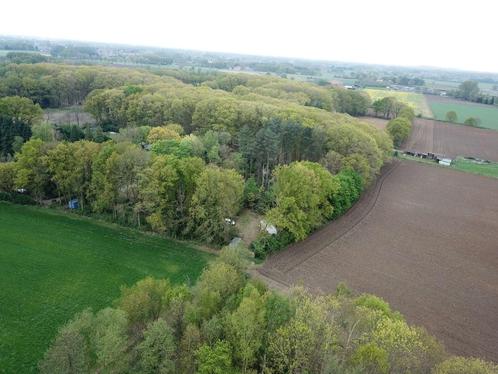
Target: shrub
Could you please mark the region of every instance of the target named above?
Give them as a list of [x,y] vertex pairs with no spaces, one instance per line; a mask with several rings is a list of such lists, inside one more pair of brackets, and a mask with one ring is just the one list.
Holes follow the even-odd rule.
[[464,122],[465,125],[474,126],[479,126],[480,122],[481,122],[479,118],[475,117],[468,117]]
[[351,361],[352,365],[362,370],[362,372],[368,373],[372,373],[387,374],[389,371],[388,355],[386,351],[374,344],[371,343],[359,346],[353,355]]
[[15,169],[15,162],[0,162],[0,191],[7,192],[12,192],[14,188],[15,182],[15,176],[16,172]]
[[25,205],[36,205],[36,201],[28,195],[21,194],[16,192],[11,192],[11,193],[0,191],[0,201],[4,201],[11,202],[16,204]]
[[453,357],[438,365],[433,372],[433,374],[494,374],[498,373],[498,366],[480,359],[476,358]]
[[264,259],[266,256],[283,248],[294,242],[294,238],[289,232],[285,231],[280,231],[275,235],[263,234],[251,244],[251,248],[254,253],[256,258],[260,259]]
[[458,119],[457,114],[455,111],[448,111],[446,114],[446,121],[456,123]]

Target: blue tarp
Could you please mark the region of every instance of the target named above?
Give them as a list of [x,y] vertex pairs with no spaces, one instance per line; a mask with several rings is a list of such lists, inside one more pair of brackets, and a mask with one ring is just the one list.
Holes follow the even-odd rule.
[[78,199],[71,199],[68,204],[69,209],[77,209],[79,208],[79,204]]

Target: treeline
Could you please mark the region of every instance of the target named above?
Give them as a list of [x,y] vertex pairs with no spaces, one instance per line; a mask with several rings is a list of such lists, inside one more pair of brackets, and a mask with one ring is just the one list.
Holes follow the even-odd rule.
[[8,62],[11,63],[19,64],[23,63],[30,64],[40,63],[49,61],[49,57],[36,52],[8,52],[5,57]]
[[14,64],[0,65],[0,97],[11,96],[20,96],[28,98],[43,108],[54,108],[82,104],[87,95],[94,89],[116,87],[128,84],[139,84],[150,83],[160,80],[158,76],[136,69],[114,68],[98,66],[77,66],[42,63],[40,64]]
[[479,85],[477,81],[470,80],[466,80],[460,84],[457,90],[450,91],[449,94],[454,97],[463,100],[468,101],[490,105],[498,105],[498,97],[484,93],[480,90]]
[[300,104],[300,105],[311,106],[327,110],[331,110],[343,113],[347,113],[354,116],[367,114],[366,113],[371,103],[368,95],[360,91],[347,90],[337,87],[321,87],[313,84],[274,77],[263,76],[244,74],[218,74],[203,83],[211,88],[220,89],[241,94],[255,93],[259,95],[272,97],[282,99]]
[[33,41],[20,39],[6,38],[0,38],[0,50],[11,50],[22,51],[20,50],[27,51],[37,51],[38,49],[34,43]]
[[397,147],[401,146],[408,138],[411,133],[413,121],[415,117],[415,114],[412,108],[406,105],[397,115],[396,117],[388,122],[386,129],[393,141],[393,144]]
[[[275,157],[275,164],[268,164],[267,149],[255,148],[252,159],[247,159],[229,147],[230,137],[228,133],[206,132],[203,136],[181,135],[181,126],[170,125],[162,127],[149,128],[145,127],[124,129],[110,141],[103,143],[88,141],[65,142],[43,141],[36,126],[34,138],[23,144],[13,161],[0,164],[0,189],[7,194],[18,195],[15,190],[22,189],[38,201],[57,198],[62,202],[77,198],[81,209],[85,212],[104,216],[122,224],[131,225],[176,237],[191,238],[213,243],[224,243],[236,234],[225,219],[235,217],[243,205],[268,216],[281,232],[272,241],[286,239],[277,246],[272,242],[259,246],[256,252],[260,257],[290,242],[302,239],[319,226],[345,212],[357,199],[366,183],[373,178],[368,159],[359,153],[345,153],[348,148],[328,151],[320,164],[312,162],[293,162],[278,169],[279,149],[270,156]],[[354,127],[344,127],[344,136],[355,135]],[[144,150],[139,144],[151,142],[151,151]],[[341,129],[338,127],[336,141],[340,142]],[[381,165],[382,158],[373,158]],[[350,140],[355,142],[363,138],[358,137]],[[269,238],[264,237],[260,240],[264,242]]]
[[27,63],[43,61],[44,57],[38,54],[11,54],[12,62],[26,62],[26,64],[14,64],[0,65],[0,96],[26,96],[44,108],[54,108],[81,104],[89,93],[94,89],[113,88],[128,85],[163,83],[169,86],[176,83],[167,77],[175,78],[185,83],[204,86],[231,92],[237,88],[234,93],[238,96],[246,96],[250,93],[284,100],[303,105],[315,107],[327,110],[348,113],[352,115],[364,115],[370,104],[369,97],[361,92],[329,87],[325,88],[308,83],[295,81],[274,77],[245,74],[224,74],[196,69],[176,69],[158,68],[149,70],[92,66],[76,66],[44,63],[32,64]]
[[[58,199],[61,203],[77,197],[81,211],[104,216],[122,224],[148,229],[175,237],[190,238],[216,244],[227,242],[235,235],[233,227],[225,219],[235,217],[244,205],[267,216],[280,230],[278,238],[286,237],[287,243],[303,239],[317,227],[347,210],[359,196],[368,178],[372,178],[367,159],[359,154],[344,156],[335,151],[328,152],[321,164],[309,161],[291,162],[286,166],[268,165],[265,149],[256,153],[254,172],[243,178],[248,162],[227,146],[229,134],[210,131],[203,136],[180,135],[176,126],[130,129],[117,134],[116,141],[101,143],[83,140],[72,142],[45,142],[37,137],[23,144],[13,161],[0,164],[0,190],[15,196],[20,189],[39,202],[48,199]],[[153,141],[150,152],[126,139]],[[257,254],[262,257],[268,252],[278,248],[270,246],[259,249]],[[339,174],[333,175],[327,168]],[[364,178],[362,172],[368,173]]]
[[367,294],[355,295],[342,284],[333,295],[315,296],[300,288],[292,290],[288,296],[277,294],[258,281],[247,278],[244,272],[247,255],[244,248],[227,248],[221,251],[219,258],[206,268],[194,286],[174,285],[167,281],[147,278],[130,287],[122,288],[121,295],[112,306],[96,312],[87,309],[79,313],[61,328],[39,364],[40,373],[86,373],[90,372],[135,373],[332,373],[351,374],[355,373],[470,374],[492,374],[497,372],[498,367],[492,363],[476,359],[451,356],[446,353],[442,345],[421,328],[408,325],[404,318],[380,298]]
[[[4,165],[4,193],[13,194],[20,189],[37,201],[57,199],[63,203],[76,197],[83,212],[105,216],[117,222],[163,233],[174,237],[191,238],[218,244],[224,243],[235,235],[233,225],[227,224],[244,206],[266,216],[280,232],[272,238],[264,236],[255,244],[255,251],[260,256],[307,236],[316,228],[346,211],[378,174],[382,165],[392,154],[392,141],[387,134],[351,117],[330,111],[336,104],[330,90],[308,84],[267,77],[216,75],[196,86],[172,78],[138,70],[127,76],[128,69],[61,66],[60,72],[55,65],[41,64],[17,68],[34,73],[33,79],[45,81],[47,77],[64,80],[69,72],[79,79],[88,74],[90,86],[67,86],[69,97],[81,98],[96,85],[117,85],[126,80],[126,84],[118,87],[94,89],[86,97],[84,106],[96,119],[97,127],[60,126],[56,128],[40,120],[41,107],[26,98],[8,96],[0,99],[0,115],[3,101],[7,103],[0,128],[1,154],[10,162]],[[298,188],[285,188],[294,180],[300,180]],[[11,87],[8,79],[0,82],[3,87]],[[10,66],[8,76],[18,69]],[[142,84],[128,84],[133,78]]]

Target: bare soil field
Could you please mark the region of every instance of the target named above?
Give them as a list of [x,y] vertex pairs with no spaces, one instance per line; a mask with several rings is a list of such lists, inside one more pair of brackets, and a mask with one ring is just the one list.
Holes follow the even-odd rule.
[[378,129],[383,130],[385,130],[389,121],[389,120],[381,118],[368,116],[363,116],[365,117],[359,117],[360,120],[364,122],[368,123],[374,126]]
[[441,154],[452,157],[461,156],[470,156],[477,157],[493,161],[498,161],[498,131],[484,129],[461,125],[447,123],[434,120],[417,118],[414,122],[412,134],[410,138],[406,143],[404,149],[422,152],[431,152]]
[[386,167],[377,182],[345,216],[327,225],[308,238],[269,258],[259,270],[260,274],[283,288],[293,284],[302,284],[318,292],[333,292],[339,282],[344,281],[355,290],[379,295],[404,314],[409,322],[423,326],[444,342],[449,351],[456,354],[478,356],[498,362],[498,184],[495,179],[469,174],[449,169],[407,161],[397,161]]

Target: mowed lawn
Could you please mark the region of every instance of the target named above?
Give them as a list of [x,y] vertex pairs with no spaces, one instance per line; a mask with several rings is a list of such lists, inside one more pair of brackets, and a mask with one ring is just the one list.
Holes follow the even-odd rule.
[[118,296],[122,285],[130,285],[147,276],[166,277],[175,283],[195,281],[211,256],[181,243],[127,229],[61,214],[41,208],[20,206],[0,203],[0,373],[15,373],[35,372],[37,363],[55,335],[58,328],[76,313],[88,307],[96,310],[109,305]]
[[458,119],[457,122],[462,124],[468,117],[476,117],[481,120],[480,127],[496,130],[498,130],[498,106],[486,105],[454,100],[442,100],[427,98],[435,118],[439,120],[445,120],[447,112],[452,111],[456,111]]
[[422,115],[423,117],[432,118],[432,113],[430,108],[426,100],[424,95],[418,93],[412,92],[396,91],[384,89],[372,89],[368,88],[363,91],[368,93],[372,101],[376,101],[385,97],[394,97],[400,101],[412,107],[417,115]]

